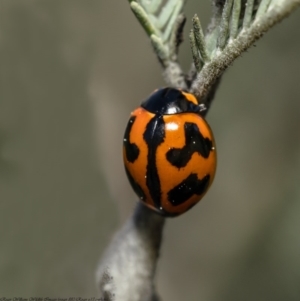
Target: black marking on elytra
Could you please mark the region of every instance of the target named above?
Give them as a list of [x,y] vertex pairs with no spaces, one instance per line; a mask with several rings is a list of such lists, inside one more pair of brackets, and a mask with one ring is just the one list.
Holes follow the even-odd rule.
[[125,171],[129,181],[133,189],[138,196],[142,201],[146,201],[146,196],[142,188],[141,187],[134,179],[125,165]]
[[168,192],[168,200],[175,206],[181,205],[181,204],[185,202],[191,197],[195,194],[200,195],[204,194],[208,187],[210,178],[210,174],[203,177],[203,179],[198,180],[197,174],[193,173],[191,173],[187,178]]
[[166,154],[167,159],[170,163],[178,168],[181,168],[187,165],[190,160],[192,156],[195,152],[199,153],[203,158],[208,158],[209,154],[212,149],[212,142],[209,138],[205,138],[199,130],[198,126],[194,123],[185,122],[184,126],[185,136],[185,144],[183,148],[171,148]]
[[132,163],[138,158],[139,154],[139,150],[138,146],[134,143],[130,143],[130,134],[131,130],[136,118],[136,116],[134,116],[130,118],[125,131],[123,142],[125,148],[126,156],[127,160],[131,163]]
[[181,91],[173,88],[162,88],[153,93],[149,98],[142,102],[141,107],[154,114],[169,115],[177,114],[186,112],[190,112],[202,114],[205,109],[203,105],[197,105],[190,101],[186,99],[185,95],[183,95]]
[[157,208],[160,208],[161,204],[161,186],[156,163],[156,154],[158,146],[164,141],[165,135],[165,124],[163,118],[163,116],[159,115],[155,115],[149,122],[146,127],[143,137],[148,147],[147,163],[146,180],[146,184],[149,190],[149,192]]

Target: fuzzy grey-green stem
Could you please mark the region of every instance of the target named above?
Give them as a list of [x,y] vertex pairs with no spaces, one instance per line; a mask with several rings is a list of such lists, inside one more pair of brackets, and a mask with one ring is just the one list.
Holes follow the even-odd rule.
[[250,25],[252,20],[253,8],[254,4],[254,0],[248,0],[246,4],[246,7],[244,17],[243,24],[243,28],[248,28]]
[[121,229],[115,236],[104,255],[97,271],[96,279],[98,287],[100,291],[100,297],[112,296],[111,300],[134,301],[150,301],[157,300],[157,296],[154,287],[153,280],[155,273],[157,261],[159,256],[162,234],[165,218],[159,215],[139,202],[133,214]]
[[186,90],[188,89],[187,83],[185,78],[185,74],[183,72],[179,63],[175,61],[169,61],[168,65],[163,72],[163,75],[164,79],[168,86],[179,89]]
[[201,55],[201,57],[204,63],[208,62],[210,60],[209,57],[207,50],[204,36],[201,24],[199,19],[197,15],[195,14],[192,20],[194,35],[196,45]]
[[193,83],[190,91],[195,94],[199,98],[205,97],[213,85],[229,65],[246,50],[268,30],[281,20],[286,17],[300,5],[300,0],[286,0],[282,6],[276,6],[271,10],[267,11],[259,21],[255,21],[248,29],[244,29],[233,42],[227,45],[221,53],[216,56],[213,60],[204,66]]
[[230,29],[230,39],[235,39],[238,33],[238,29],[240,16],[241,8],[241,0],[234,0],[234,4],[233,4],[231,20]]
[[222,50],[225,46],[228,38],[229,28],[229,23],[230,19],[233,0],[226,0],[225,4],[223,9],[221,22],[220,25],[220,30],[218,39],[217,44],[217,48],[221,49]]

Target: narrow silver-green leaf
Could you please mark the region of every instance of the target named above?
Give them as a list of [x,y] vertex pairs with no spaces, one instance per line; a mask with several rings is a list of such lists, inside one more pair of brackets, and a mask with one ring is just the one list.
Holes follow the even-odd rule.
[[156,29],[150,20],[147,14],[143,8],[136,2],[132,1],[130,4],[130,6],[133,12],[140,23],[148,35],[149,36],[151,36],[153,34],[158,34]]
[[[162,0],[140,0],[141,5],[142,5],[147,12],[151,14],[155,14],[158,10],[162,3]],[[133,0],[128,0],[131,1]]]
[[225,4],[223,9],[221,22],[220,25],[220,30],[218,39],[217,43],[217,47],[222,50],[225,46],[228,38],[229,32],[229,23],[230,19],[233,0],[226,0]]
[[197,15],[195,14],[192,20],[193,25],[194,37],[195,37],[196,45],[200,52],[201,56],[202,59],[204,63],[208,62],[210,60],[209,57],[207,50],[204,36],[201,24],[199,19]]
[[177,2],[174,8],[173,13],[164,31],[163,36],[163,41],[167,41],[170,39],[171,33],[174,28],[174,24],[176,23],[176,20],[178,16],[182,11],[183,5],[184,5],[184,1],[182,0],[177,0]]
[[190,43],[192,54],[193,59],[195,67],[198,73],[199,72],[201,71],[201,63],[198,50],[196,45],[196,41],[195,37],[194,32],[195,31],[191,30],[189,36]]
[[241,0],[234,0],[234,1],[231,18],[230,33],[230,37],[231,39],[235,39],[237,37],[238,31],[239,21],[241,9]]
[[243,28],[248,28],[250,25],[252,21],[253,9],[254,4],[254,0],[248,0],[246,4],[246,7],[244,17],[243,24]]
[[162,9],[160,13],[156,18],[155,23],[154,23],[156,27],[160,29],[164,28],[171,17],[174,13],[173,13],[176,6],[180,1],[176,0],[169,0],[166,4]]
[[260,4],[259,3],[259,7],[256,14],[256,19],[259,18],[266,12],[271,1],[272,0],[262,0]]
[[185,24],[186,19],[184,15],[183,14],[179,14],[175,22],[171,37],[170,36],[169,45],[170,59],[175,60],[177,59],[178,49],[178,48],[180,44],[183,40],[183,28]]
[[155,52],[160,61],[164,68],[168,66],[169,58],[169,54],[167,49],[164,45],[160,37],[159,37],[154,34],[150,36],[151,42]]

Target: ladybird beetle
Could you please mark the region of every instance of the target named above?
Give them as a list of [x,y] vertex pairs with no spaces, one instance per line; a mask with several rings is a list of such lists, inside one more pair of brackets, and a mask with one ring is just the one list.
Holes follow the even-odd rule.
[[194,95],[172,88],[164,88],[157,90],[136,109],[132,113],[125,131],[123,143],[123,156],[126,173],[132,188],[144,204],[164,216],[176,216],[185,212],[195,205],[204,195],[213,181],[216,168],[216,154],[214,138],[211,129],[203,117],[203,113],[206,109],[204,105],[199,104]]

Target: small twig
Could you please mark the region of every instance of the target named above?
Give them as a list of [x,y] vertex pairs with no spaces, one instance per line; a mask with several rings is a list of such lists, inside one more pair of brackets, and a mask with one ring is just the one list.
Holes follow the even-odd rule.
[[159,252],[165,218],[152,211],[139,202],[133,215],[115,236],[107,250],[102,260],[97,272],[97,282],[100,292],[100,296],[111,296],[111,301],[115,300],[130,301],[150,301],[157,300],[157,294],[155,293],[153,281],[157,260],[159,256]]
[[185,22],[185,18],[182,13],[185,0],[167,0],[161,8],[162,0],[157,0],[149,1],[143,0],[137,1],[129,0],[131,9],[142,26],[150,38],[154,51],[164,70],[164,77],[166,81],[171,87],[175,87],[183,89],[187,89],[187,85],[184,74],[178,61],[178,48],[183,39],[182,37],[183,29]]
[[280,7],[275,5],[273,9],[269,10],[260,18],[256,18],[249,28],[243,28],[235,40],[231,43],[227,44],[223,51],[215,55],[213,59],[209,63],[204,66],[193,83],[190,91],[195,94],[199,98],[205,98],[216,81],[223,73],[229,65],[245,51],[268,30],[287,16],[300,5],[300,0],[286,0],[284,4]]
[[169,62],[168,66],[167,66],[163,72],[163,75],[164,79],[168,86],[175,88],[184,90],[188,90],[188,85],[186,79],[186,77],[181,68],[180,64],[177,62]]

